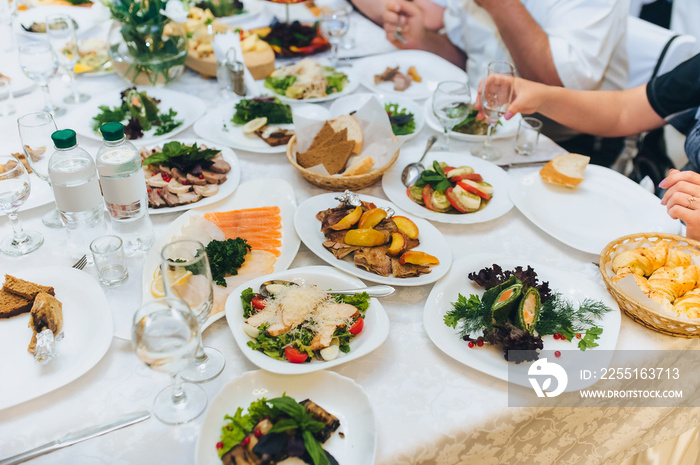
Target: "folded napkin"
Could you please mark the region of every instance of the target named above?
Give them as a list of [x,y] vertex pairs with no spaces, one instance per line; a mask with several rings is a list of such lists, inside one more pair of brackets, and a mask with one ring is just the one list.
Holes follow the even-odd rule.
[[[215,34],[212,48],[213,47],[217,62],[227,62],[227,52],[232,48],[236,50],[236,59],[244,64],[242,48],[241,49],[240,34],[233,32],[228,32],[224,34]],[[258,86],[249,70],[244,65],[244,80],[246,88],[246,94],[250,96],[256,96],[259,92]]]

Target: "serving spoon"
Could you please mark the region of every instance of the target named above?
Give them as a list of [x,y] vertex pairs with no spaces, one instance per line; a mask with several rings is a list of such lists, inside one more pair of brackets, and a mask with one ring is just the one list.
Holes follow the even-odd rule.
[[[395,289],[392,287],[384,285],[378,285],[365,288],[350,289],[342,290],[326,290],[325,292],[330,295],[341,294],[359,294],[365,292],[371,297],[383,297],[388,296],[394,293]],[[275,292],[271,292],[268,286],[276,285],[289,286],[299,286],[295,282],[283,280],[272,280],[263,283],[260,285],[258,293],[267,298],[275,294]]]
[[413,186],[419,178],[421,174],[426,168],[421,163],[434,144],[437,140],[436,135],[431,135],[428,140],[425,150],[418,162],[408,164],[402,171],[401,178],[402,183],[407,187]]

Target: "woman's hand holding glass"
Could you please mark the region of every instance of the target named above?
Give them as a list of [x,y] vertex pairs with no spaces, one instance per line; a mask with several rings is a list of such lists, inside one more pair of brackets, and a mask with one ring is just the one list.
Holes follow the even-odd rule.
[[501,153],[492,144],[492,133],[493,129],[500,119],[505,113],[513,97],[513,92],[515,75],[515,71],[513,65],[507,62],[501,61],[494,61],[489,64],[487,77],[481,84],[480,98],[481,108],[481,112],[489,125],[488,127],[487,138],[483,146],[475,151],[474,155],[490,161],[496,160],[501,157]]

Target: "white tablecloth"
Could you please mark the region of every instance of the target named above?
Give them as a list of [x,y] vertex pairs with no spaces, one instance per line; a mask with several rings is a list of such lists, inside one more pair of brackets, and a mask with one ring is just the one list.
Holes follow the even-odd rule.
[[[700,424],[700,409],[527,409],[507,407],[508,384],[465,366],[444,355],[428,338],[422,326],[423,305],[432,285],[402,288],[382,302],[390,317],[391,329],[387,341],[373,353],[333,370],[358,382],[366,391],[374,408],[378,429],[377,464],[540,463],[613,463]],[[135,410],[149,409],[155,395],[170,382],[167,377],[146,368],[133,353],[130,343],[115,338],[107,354],[92,370],[74,382],[31,401],[0,411],[0,458],[13,455],[73,431]],[[604,286],[596,267],[591,264],[596,257],[574,250],[543,233],[515,209],[497,220],[475,225],[436,225],[451,246],[455,261],[474,252],[513,257],[526,263],[535,261],[582,274]],[[147,463],[192,464],[202,416],[185,426],[165,426],[155,418],[51,454],[32,461],[37,464],[143,464]],[[74,261],[60,245],[65,241],[65,231],[45,229],[39,218],[50,209],[48,205],[20,213],[25,228],[40,230],[47,240],[39,250],[23,258],[0,257],[0,273],[48,265],[70,265]],[[293,185],[298,203],[325,191],[304,181],[288,163],[284,155],[262,155],[237,151],[241,164],[242,182],[262,176],[285,179]],[[204,331],[204,344],[218,348],[226,357],[226,369],[217,379],[201,385],[211,399],[224,385],[244,372],[255,369],[237,347],[224,319]],[[698,340],[676,339],[647,330],[623,315],[618,349],[698,349]],[[141,300],[141,258],[129,259],[130,279],[120,288],[106,291],[117,328],[124,326]],[[190,71],[169,89],[197,95],[212,103],[218,96],[215,81],[204,81]],[[104,91],[115,92],[125,86],[114,77],[80,78],[81,91],[96,95]],[[19,151],[20,145],[14,117],[0,118],[0,151]],[[431,130],[427,128],[403,148],[397,162],[401,165],[417,159]],[[17,100],[20,114],[41,109],[41,96],[38,90]],[[291,267],[324,263],[303,245]],[[562,149],[543,137],[537,156],[553,156]],[[152,215],[157,234],[178,214]],[[379,182],[361,193],[385,197]],[[80,138],[79,143],[94,155],[99,144]],[[11,231],[6,217],[0,218],[0,235],[7,236]],[[512,139],[498,143],[504,152],[512,153]],[[57,97],[66,91],[62,82],[51,84]],[[455,149],[466,150],[474,145],[455,141]],[[511,171],[514,176],[531,172],[532,168]],[[181,136],[196,137],[190,128]],[[0,373],[0,394],[3,378],[13,373]]]

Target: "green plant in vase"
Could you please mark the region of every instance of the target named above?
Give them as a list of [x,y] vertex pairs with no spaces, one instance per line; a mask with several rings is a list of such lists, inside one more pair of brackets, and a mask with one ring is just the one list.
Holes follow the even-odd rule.
[[204,0],[196,3],[196,6],[204,10],[209,9],[215,17],[226,17],[241,14],[245,12],[243,3],[239,0]]
[[115,70],[120,77],[137,85],[150,85],[163,86],[182,76],[187,54],[185,29],[181,26],[187,19],[187,8],[178,0],[170,0],[166,3],[162,0],[112,0],[105,4],[109,7],[111,15],[117,22],[110,33],[109,53]]

